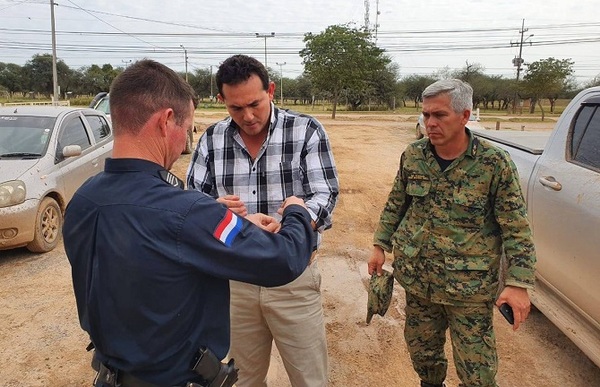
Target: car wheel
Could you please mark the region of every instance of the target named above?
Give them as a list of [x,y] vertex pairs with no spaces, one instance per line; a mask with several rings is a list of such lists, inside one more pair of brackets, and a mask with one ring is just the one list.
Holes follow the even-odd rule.
[[188,154],[192,153],[193,149],[193,133],[192,131],[188,131],[188,135],[185,149],[183,153],[186,154]]
[[57,202],[53,199],[49,197],[45,197],[42,201],[38,210],[35,226],[33,241],[27,245],[27,249],[33,252],[39,253],[51,251],[56,247],[60,238],[62,231],[63,216],[60,208]]
[[424,137],[424,136],[421,131],[420,124],[417,124],[416,127],[416,131],[415,136],[416,134],[416,139],[420,139]]

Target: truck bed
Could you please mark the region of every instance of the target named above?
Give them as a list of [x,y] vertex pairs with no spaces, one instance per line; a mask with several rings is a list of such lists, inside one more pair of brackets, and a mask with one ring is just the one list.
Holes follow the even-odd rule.
[[482,138],[487,139],[516,148],[535,155],[541,155],[551,134],[551,131],[513,131],[507,130],[499,131],[489,130],[473,129],[472,132],[476,135]]

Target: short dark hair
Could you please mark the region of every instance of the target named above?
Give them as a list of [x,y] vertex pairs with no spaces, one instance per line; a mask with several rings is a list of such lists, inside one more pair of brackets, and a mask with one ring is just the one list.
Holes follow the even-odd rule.
[[264,90],[268,90],[269,84],[269,77],[268,72],[264,65],[255,58],[240,54],[232,56],[227,59],[220,65],[216,74],[216,80],[218,91],[222,96],[224,96],[222,88],[224,84],[231,85],[236,85],[246,81],[254,74],[258,76],[262,83]]
[[190,101],[194,101],[194,108],[197,104],[193,88],[179,75],[164,65],[153,60],[145,59],[136,62],[128,67],[114,79],[110,88],[109,99],[112,122],[116,133],[124,129],[135,131],[143,126],[154,113],[161,109],[172,108],[174,112],[176,123],[180,126],[189,114]]

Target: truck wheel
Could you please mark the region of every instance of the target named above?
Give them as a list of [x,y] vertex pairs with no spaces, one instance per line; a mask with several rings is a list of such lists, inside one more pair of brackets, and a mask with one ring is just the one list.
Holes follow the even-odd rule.
[[183,152],[184,154],[188,154],[192,153],[193,149],[193,132],[194,131],[190,130],[188,132],[188,137],[187,137],[185,150]]
[[63,216],[60,208],[57,202],[53,198],[47,197],[42,200],[37,213],[34,234],[34,239],[27,245],[27,249],[32,252],[39,253],[47,252],[53,250],[57,245],[61,235],[62,231]]
[[421,131],[420,124],[417,123],[416,127],[416,131],[415,135],[416,139],[420,139],[424,137],[424,136]]

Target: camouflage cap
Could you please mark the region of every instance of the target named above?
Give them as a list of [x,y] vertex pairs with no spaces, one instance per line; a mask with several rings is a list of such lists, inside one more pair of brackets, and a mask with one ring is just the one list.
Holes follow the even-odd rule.
[[393,290],[393,283],[394,277],[389,271],[383,270],[381,277],[374,273],[372,275],[369,283],[366,324],[370,324],[373,314],[379,314],[380,316],[384,316],[388,309],[390,304]]

